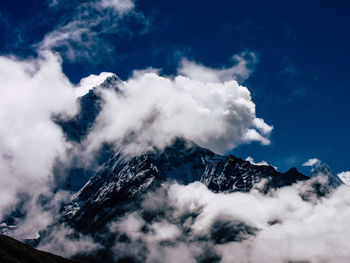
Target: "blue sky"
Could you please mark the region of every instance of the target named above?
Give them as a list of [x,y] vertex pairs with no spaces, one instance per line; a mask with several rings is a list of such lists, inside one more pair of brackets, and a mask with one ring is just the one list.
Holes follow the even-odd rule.
[[[70,58],[63,55],[64,73],[75,83],[85,76],[103,71],[114,72],[124,79],[128,78],[133,70],[150,67],[161,68],[163,74],[175,74],[180,59],[185,57],[210,67],[218,68],[232,66],[232,55],[253,52],[258,59],[252,67],[253,71],[243,85],[248,87],[252,94],[258,116],[274,127],[271,137],[271,145],[265,146],[255,143],[240,146],[232,151],[234,155],[244,158],[251,155],[257,161],[264,160],[284,171],[293,165],[307,174],[309,169],[301,166],[309,158],[317,157],[327,163],[337,172],[350,170],[349,157],[350,140],[348,136],[350,128],[349,120],[350,78],[350,22],[348,15],[350,5],[348,1],[187,1],[145,1],[137,0],[135,4],[135,11],[119,20],[108,19],[94,29],[100,32],[91,57]],[[77,14],[73,12],[75,6],[85,1],[60,1],[54,6],[52,1],[2,1],[0,5],[0,55],[15,55],[21,57],[35,56],[36,52],[35,44],[39,43],[45,36]],[[58,46],[57,50],[64,54],[64,48]],[[107,26],[108,30],[100,28]]]

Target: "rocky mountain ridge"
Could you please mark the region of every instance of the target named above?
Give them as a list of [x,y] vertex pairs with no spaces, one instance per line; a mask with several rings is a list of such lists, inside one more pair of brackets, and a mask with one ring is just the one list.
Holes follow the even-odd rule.
[[198,181],[204,184],[214,192],[228,193],[238,191],[247,192],[260,183],[264,184],[260,190],[266,192],[272,188],[287,186],[301,180],[306,180],[310,178],[300,173],[294,168],[285,173],[280,173],[270,166],[258,166],[231,155],[227,156],[218,155],[193,143],[177,138],[172,145],[167,147],[163,151],[157,150],[145,153],[130,159],[126,158],[119,152],[115,153],[110,159],[69,201],[62,209],[59,221],[67,224],[84,232],[90,232],[94,229],[98,229],[104,226],[113,218],[129,210],[145,192],[150,191],[165,182],[175,181],[181,184],[187,184]]

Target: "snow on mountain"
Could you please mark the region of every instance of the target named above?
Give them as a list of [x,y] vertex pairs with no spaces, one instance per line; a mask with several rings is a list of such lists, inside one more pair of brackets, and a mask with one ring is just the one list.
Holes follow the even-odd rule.
[[350,183],[350,171],[344,171],[346,172],[342,172],[336,175],[342,180],[342,181],[344,184],[349,185]]
[[316,164],[316,165],[312,170],[311,177],[317,177],[320,179],[319,181],[324,184],[333,188],[335,188],[345,183],[335,174],[333,172],[330,167],[327,164],[320,162]]
[[211,190],[215,192],[223,192],[227,193],[236,191],[247,192],[260,182],[266,182],[260,191],[267,191],[271,188],[287,186],[301,180],[305,180],[309,178],[299,173],[294,167],[285,173],[280,173],[270,166],[258,166],[233,156],[224,156],[218,155],[193,143],[180,139],[176,139],[173,144],[162,151],[156,149],[130,159],[126,158],[119,152],[115,153],[110,159],[85,185],[80,191],[73,196],[67,204],[63,207],[60,220],[84,232],[92,232],[104,226],[115,217],[133,209],[137,204],[143,194],[156,188],[161,184],[168,181],[175,181],[183,184],[187,184],[198,181],[203,183]]

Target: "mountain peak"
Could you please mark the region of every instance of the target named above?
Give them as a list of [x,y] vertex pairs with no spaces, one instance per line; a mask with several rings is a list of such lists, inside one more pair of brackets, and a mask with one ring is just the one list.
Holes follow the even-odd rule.
[[101,170],[96,173],[74,197],[63,207],[61,222],[65,222],[87,232],[104,225],[113,217],[123,212],[126,207],[130,208],[131,202],[135,207],[143,194],[156,188],[161,184],[175,181],[181,184],[189,184],[195,182],[201,182],[214,192],[228,193],[237,191],[248,192],[259,182],[264,181],[264,187],[260,191],[266,192],[270,189],[290,185],[300,180],[305,180],[309,178],[299,173],[295,168],[284,174],[277,171],[271,166],[258,166],[233,156],[224,156],[216,154],[210,151],[182,138],[176,138],[171,145],[161,150],[159,149],[126,159],[119,153],[113,154]]
[[326,179],[325,185],[335,188],[345,183],[335,174],[333,172],[329,166],[325,163],[318,163],[311,171],[311,177],[318,177],[322,179]]
[[298,171],[296,167],[293,167],[291,168],[285,173],[289,174],[298,173]]
[[116,90],[117,91],[119,90],[119,86],[123,84],[123,81],[115,74],[113,74],[105,79],[99,86],[101,88],[105,88],[110,89],[112,88]]

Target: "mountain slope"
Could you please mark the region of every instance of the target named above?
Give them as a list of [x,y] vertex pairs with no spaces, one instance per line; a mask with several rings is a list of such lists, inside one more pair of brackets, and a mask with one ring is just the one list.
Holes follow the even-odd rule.
[[344,184],[349,185],[350,183],[350,172],[342,172],[336,175],[341,179]]
[[14,239],[8,236],[0,235],[0,262],[3,263],[72,263],[75,262],[43,251],[37,250]]
[[221,156],[190,142],[178,138],[173,144],[162,151],[158,150],[148,152],[130,159],[125,158],[121,153],[115,153],[102,169],[91,178],[79,192],[75,194],[62,210],[60,221],[66,223],[83,232],[92,232],[104,226],[113,218],[133,209],[137,204],[143,193],[155,188],[166,181],[175,181],[182,184],[187,184],[198,181],[203,182],[211,191],[228,193],[238,191],[247,192],[259,183],[265,183],[261,190],[266,192],[271,188],[281,187],[290,185],[300,180],[306,180],[310,178],[300,174],[294,167],[285,173],[280,173],[270,166],[258,166],[233,156]]

